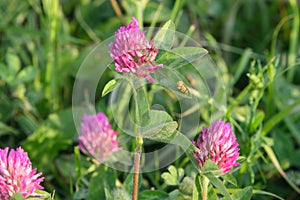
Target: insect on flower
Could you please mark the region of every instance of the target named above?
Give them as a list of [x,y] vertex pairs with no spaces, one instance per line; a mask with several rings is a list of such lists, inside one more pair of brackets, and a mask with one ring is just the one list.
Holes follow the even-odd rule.
[[186,94],[189,94],[189,91],[187,87],[184,83],[183,81],[178,81],[176,84],[178,91],[179,89],[182,93]]

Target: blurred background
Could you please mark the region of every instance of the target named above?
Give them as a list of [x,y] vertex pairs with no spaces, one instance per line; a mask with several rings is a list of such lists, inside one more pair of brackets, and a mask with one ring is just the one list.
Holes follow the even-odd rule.
[[[300,198],[279,174],[273,162],[260,147],[265,141],[257,139],[257,130],[262,129],[269,139],[266,143],[273,149],[283,170],[294,183],[300,185],[300,106],[299,29],[300,25],[299,4],[296,0],[179,0],[119,0],[22,0],[5,0],[0,3],[0,148],[22,146],[28,153],[33,164],[45,177],[45,189],[50,193],[55,190],[55,199],[81,199],[76,197],[78,174],[75,169],[76,163],[74,148],[77,144],[77,133],[74,125],[71,108],[73,85],[78,68],[92,48],[114,34],[117,29],[131,20],[132,15],[144,20],[144,27],[152,26],[159,27],[170,19],[175,23],[177,31],[189,35],[209,51],[210,55],[220,70],[225,84],[230,110],[226,118],[235,126],[236,134],[241,134],[250,140],[240,137],[241,155],[246,156],[248,164],[238,173],[240,187],[251,185],[255,188],[275,193],[287,199],[295,199]],[[146,175],[142,187],[147,188],[154,187],[169,190],[163,185],[158,171]],[[106,112],[106,99],[100,98],[104,84],[102,83],[97,91],[96,100],[97,110]],[[255,106],[256,126],[246,118],[253,108],[252,99],[260,96]],[[263,83],[263,89],[256,85],[255,79],[249,73],[258,77],[258,82]],[[107,72],[105,83],[114,77],[113,72]],[[267,196],[257,196],[256,199],[273,199]],[[83,160],[81,165],[88,166]],[[188,167],[182,166],[188,171]],[[250,122],[254,129],[249,126]]]

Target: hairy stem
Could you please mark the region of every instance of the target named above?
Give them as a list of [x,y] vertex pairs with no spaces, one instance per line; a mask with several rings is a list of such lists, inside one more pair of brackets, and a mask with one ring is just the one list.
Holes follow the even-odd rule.
[[138,183],[139,175],[140,161],[142,149],[143,139],[140,137],[138,137],[137,140],[137,146],[135,151],[134,162],[134,170],[133,185],[132,196],[132,200],[137,200],[138,194]]

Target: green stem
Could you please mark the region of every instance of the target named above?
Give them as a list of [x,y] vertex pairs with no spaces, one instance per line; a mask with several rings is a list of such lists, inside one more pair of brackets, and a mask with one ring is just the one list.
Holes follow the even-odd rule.
[[[299,11],[299,7],[297,1],[298,0],[291,0],[289,1],[293,11],[293,22],[292,29],[290,35],[289,53],[288,56],[288,65],[293,65],[296,61],[297,57],[299,33],[299,27],[300,23],[299,16],[300,16]],[[293,69],[288,72],[288,77],[287,77],[289,81],[293,81],[295,70]]]
[[207,200],[208,198],[207,199],[208,190],[209,180],[206,176],[202,176],[203,180],[202,178],[202,200]]
[[47,40],[47,59],[45,77],[45,96],[48,101],[50,106],[49,105],[50,110],[57,110],[59,107],[59,99],[57,93],[57,79],[56,81],[58,65],[57,54],[57,37],[59,29],[60,15],[60,9],[59,0],[44,0],[43,3],[44,8],[47,18],[48,37]]
[[123,24],[123,25],[127,25],[126,20],[125,20],[121,10],[119,6],[117,1],[115,0],[110,0],[112,6],[116,14]]
[[183,4],[181,0],[176,0],[174,6],[172,10],[171,17],[170,16],[171,21],[173,21],[174,22],[177,15]]
[[226,115],[226,116],[228,119],[230,115],[233,110],[242,100],[246,95],[248,95],[249,92],[251,88],[251,85],[250,84],[246,86],[235,99],[232,103],[227,110]]
[[160,4],[155,13],[151,21],[150,27],[151,28],[147,30],[147,33],[146,38],[149,40],[151,40],[152,35],[154,30],[154,28],[161,14],[161,11],[163,7],[163,4]]
[[141,0],[137,1],[136,0],[137,9],[136,13],[136,17],[139,23],[140,28],[143,30],[143,17],[144,9],[148,1],[146,0],[147,1]]
[[266,152],[274,165],[277,170],[290,186],[299,194],[300,194],[300,190],[289,178],[286,174],[281,167],[281,166],[274,152],[271,147],[267,146],[268,145],[263,145],[263,147]]
[[136,146],[134,158],[134,172],[133,183],[132,196],[132,200],[137,200],[138,194],[138,182],[139,176],[140,162],[143,143],[142,133],[141,135],[139,128],[142,124],[142,118],[150,109],[150,107],[147,98],[147,94],[146,96],[147,91],[145,87],[140,85],[141,83],[139,79],[138,79],[132,78],[134,79],[129,79],[129,84],[132,86],[135,105],[135,119],[136,125],[134,126],[134,130],[136,138]]
[[299,99],[291,105],[287,106],[282,110],[267,121],[264,125],[261,132],[261,135],[264,136],[268,134],[270,130],[282,120],[288,116],[296,107],[300,105],[300,99]]

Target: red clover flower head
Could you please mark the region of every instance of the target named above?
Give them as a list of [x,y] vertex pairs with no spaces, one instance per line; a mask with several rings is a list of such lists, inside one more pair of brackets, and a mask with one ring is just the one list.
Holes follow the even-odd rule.
[[198,161],[199,167],[202,168],[205,162],[210,158],[214,163],[218,165],[219,169],[225,174],[231,170],[235,166],[239,166],[239,163],[235,163],[239,155],[239,151],[238,144],[236,138],[233,134],[229,123],[226,123],[219,119],[219,121],[212,123],[210,127],[206,129],[207,128],[202,127],[202,133],[199,137],[197,142],[194,142],[194,144],[198,149],[198,151],[194,151],[194,155]]
[[37,170],[36,168],[32,170],[32,164],[28,157],[28,154],[20,147],[15,150],[11,149],[9,153],[9,147],[2,149],[0,147],[0,200],[11,200],[15,193],[19,192],[23,197],[38,197],[42,195],[35,193],[35,190],[42,189],[44,188],[39,184],[45,179],[42,177],[40,177],[42,173],[36,174]]
[[163,64],[155,65],[154,61],[159,50],[154,48],[154,41],[149,42],[146,38],[144,33],[140,30],[138,22],[133,16],[131,21],[126,27],[122,26],[115,34],[115,41],[109,45],[110,49],[110,57],[114,60],[115,64],[116,70],[120,72],[129,72],[137,74],[138,76],[147,78],[151,82],[155,81],[149,73],[153,73],[158,69],[163,67]]
[[106,116],[102,112],[94,115],[84,115],[81,125],[81,129],[82,135],[78,136],[79,146],[80,150],[84,153],[94,156],[99,162],[103,162],[103,161],[111,156],[113,152],[121,150],[123,148],[118,147],[118,143],[117,138],[118,132],[114,131],[111,126]]

